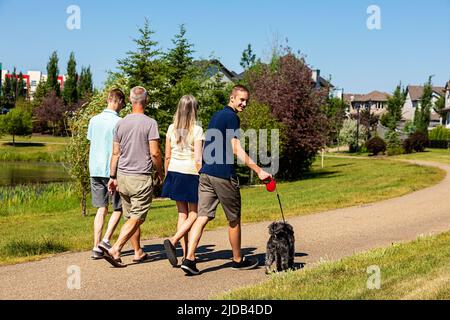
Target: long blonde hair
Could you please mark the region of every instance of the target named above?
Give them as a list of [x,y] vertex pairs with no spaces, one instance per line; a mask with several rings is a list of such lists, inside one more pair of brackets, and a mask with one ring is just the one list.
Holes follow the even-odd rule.
[[196,123],[197,117],[197,109],[198,105],[195,97],[191,95],[184,95],[180,100],[178,104],[177,110],[174,116],[174,129],[175,139],[177,144],[184,143],[182,144],[187,144],[188,138],[192,136],[194,127]]

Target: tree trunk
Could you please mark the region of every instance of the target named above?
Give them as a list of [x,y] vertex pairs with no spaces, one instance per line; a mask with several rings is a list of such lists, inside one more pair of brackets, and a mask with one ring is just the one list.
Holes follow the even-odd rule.
[[13,145],[15,148],[15,136],[13,133],[12,137],[13,135]]
[[254,178],[254,174],[253,170],[250,169],[250,178],[249,185],[252,185],[253,183]]

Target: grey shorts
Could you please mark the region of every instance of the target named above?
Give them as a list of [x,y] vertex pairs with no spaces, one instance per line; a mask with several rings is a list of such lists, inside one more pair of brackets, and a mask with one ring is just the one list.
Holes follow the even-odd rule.
[[114,192],[111,196],[108,190],[108,186],[109,178],[97,177],[90,177],[91,186],[92,200],[92,205],[97,208],[108,207],[110,202],[110,196],[111,198],[112,205],[113,207],[113,211],[122,211],[122,206],[120,196],[118,192]]
[[229,179],[225,179],[212,176],[205,174],[200,174],[199,183],[199,193],[198,212],[198,216],[206,216],[211,219],[215,219],[215,214],[218,204],[221,203],[222,207],[229,222],[237,221],[241,216],[241,197],[238,177],[232,177]]

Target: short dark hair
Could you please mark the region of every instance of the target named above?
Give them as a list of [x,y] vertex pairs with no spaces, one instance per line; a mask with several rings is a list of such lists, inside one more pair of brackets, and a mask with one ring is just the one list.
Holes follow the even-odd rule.
[[233,96],[239,91],[250,93],[249,89],[245,86],[240,84],[238,85],[233,86],[231,94]]
[[111,90],[110,91],[108,95],[108,100],[112,100],[112,101],[120,103],[124,103],[125,101],[125,95],[121,89],[116,88]]

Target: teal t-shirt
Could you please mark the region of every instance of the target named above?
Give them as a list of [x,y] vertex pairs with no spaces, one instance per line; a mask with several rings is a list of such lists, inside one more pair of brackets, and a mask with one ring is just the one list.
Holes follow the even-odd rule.
[[93,117],[89,122],[87,138],[90,140],[89,169],[91,177],[98,177],[109,178],[110,174],[110,162],[112,154],[113,144],[113,137],[116,124],[121,119],[115,111],[106,108],[103,112]]

